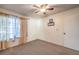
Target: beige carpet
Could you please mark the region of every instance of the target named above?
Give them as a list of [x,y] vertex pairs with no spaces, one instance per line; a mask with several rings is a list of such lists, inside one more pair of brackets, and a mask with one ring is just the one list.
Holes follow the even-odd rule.
[[68,55],[71,54],[69,55],[75,54],[73,55],[78,54],[79,54],[79,51],[77,51],[70,49],[57,45],[53,44],[40,40],[36,40],[32,41],[23,45],[11,48],[5,50],[0,52],[0,55]]

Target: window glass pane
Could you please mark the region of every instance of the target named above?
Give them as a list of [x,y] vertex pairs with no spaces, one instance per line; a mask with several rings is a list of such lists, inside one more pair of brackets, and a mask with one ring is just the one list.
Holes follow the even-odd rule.
[[0,16],[0,41],[5,40],[13,40],[17,38],[15,37],[20,37],[20,19],[18,17],[12,16]]

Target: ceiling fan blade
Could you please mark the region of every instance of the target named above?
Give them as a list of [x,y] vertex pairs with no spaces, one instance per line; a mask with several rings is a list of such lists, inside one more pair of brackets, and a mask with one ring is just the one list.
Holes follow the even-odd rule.
[[48,8],[45,10],[54,10],[54,8]]
[[44,4],[44,8],[46,8],[48,5],[49,4]]
[[37,13],[41,11],[37,10],[34,12]]
[[39,6],[35,5],[33,5],[33,7],[40,8]]
[[42,8],[46,8],[48,4],[43,4],[39,6]]
[[44,5],[43,4],[39,6],[41,7],[42,9]]

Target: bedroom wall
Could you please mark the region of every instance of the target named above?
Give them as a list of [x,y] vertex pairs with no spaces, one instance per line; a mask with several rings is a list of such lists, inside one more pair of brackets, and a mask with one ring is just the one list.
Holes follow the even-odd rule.
[[[27,20],[27,22],[28,24],[27,25],[28,25],[28,37],[27,37],[27,42],[32,41],[32,40],[36,40],[36,39],[44,40],[52,43],[58,44],[58,45],[64,46],[72,49],[79,50],[79,47],[78,47],[79,43],[78,42],[79,42],[78,38],[79,39],[79,36],[78,35],[79,35],[79,32],[78,31],[79,28],[78,25],[79,25],[78,19],[79,19],[78,15],[79,16],[79,7],[68,10],[53,15],[51,15],[47,17],[44,17],[44,18],[40,17],[39,18],[38,17],[36,18],[36,17],[30,17],[30,19]],[[69,28],[70,31],[72,31],[73,28],[77,28],[77,30],[75,34],[77,34],[77,36],[75,35],[74,36],[71,36],[71,38],[67,38],[68,35],[64,35],[64,33],[66,33],[66,31],[69,31],[65,29]],[[48,26],[47,24],[48,24],[49,20],[48,20],[49,18],[53,18],[55,23],[55,26]],[[77,23],[77,26],[74,26],[74,27],[73,26],[70,26],[68,27],[68,25],[66,24],[71,23],[72,20],[72,25],[73,25],[74,22],[76,24]],[[65,26],[65,23],[67,26]],[[74,37],[74,39],[72,39]],[[70,27],[73,27],[73,28]],[[65,37],[65,36],[67,36]],[[66,21],[66,22],[65,22]],[[67,23],[66,23],[67,22]],[[67,27],[67,28],[66,27]],[[72,32],[73,33],[73,32]],[[67,39],[66,38],[67,38]],[[68,39],[68,40],[67,40]]]
[[[45,39],[41,39],[52,43],[53,43],[64,46],[69,48],[74,49],[79,51],[79,45],[78,47],[79,43],[79,25],[78,27],[79,23],[79,7],[72,9],[64,11],[65,12],[58,13],[47,17],[43,19],[44,21],[43,22],[44,26],[43,27],[44,31],[44,35]],[[50,17],[54,19],[55,25],[56,26],[49,26],[51,27],[47,26],[48,20]],[[66,35],[63,34],[66,33]]]
[[44,38],[43,35],[43,30],[42,32],[43,28],[43,22],[42,18],[36,17],[30,17],[27,21],[28,25],[27,23],[28,27],[28,33],[27,42],[38,39],[43,39]]
[[[59,15],[55,16],[51,16],[54,20],[55,18],[54,23],[55,21],[55,26],[48,26],[47,24],[49,20],[47,20],[51,17],[50,16],[45,18],[43,17],[44,18],[40,17],[39,18],[37,17],[38,18],[34,17],[30,17],[30,20],[29,18],[27,24],[28,22],[28,35],[27,42],[38,39],[43,40],[54,43],[58,43],[59,45],[63,45],[63,35],[62,37],[63,33],[63,18],[62,17],[58,17],[61,15],[57,16]],[[59,40],[59,38],[60,38],[60,39]]]
[[[38,39],[50,42],[56,44],[67,47],[73,49],[78,50],[79,52],[79,45],[78,47],[79,43],[79,35],[78,37],[79,33],[78,29],[79,31],[79,25],[78,27],[79,23],[79,7],[75,8],[61,12],[53,15],[51,15],[47,17],[41,18],[37,18],[31,17],[28,21],[28,39],[27,40],[28,42],[34,40]],[[68,30],[73,31],[73,30],[71,29],[76,28],[76,33],[74,30],[75,33],[73,34],[77,34],[72,36],[70,37],[72,38],[68,38],[68,35],[64,35],[65,32],[66,34]],[[55,26],[49,26],[47,25],[49,21],[50,18],[54,18],[53,19],[55,23]],[[70,26],[68,26],[71,22],[73,24]],[[77,26],[72,26],[75,24]],[[73,33],[72,31],[71,34]],[[65,26],[66,24],[67,26]]]
[[[61,14],[55,14],[57,15],[52,15],[47,17],[43,19],[43,31],[44,39],[41,39],[52,43],[54,43],[59,45],[63,45],[64,43],[63,35],[64,31],[63,32],[64,28],[64,24],[63,21],[64,23],[63,18]],[[52,18],[55,23],[55,26],[48,26],[48,23],[50,18]]]

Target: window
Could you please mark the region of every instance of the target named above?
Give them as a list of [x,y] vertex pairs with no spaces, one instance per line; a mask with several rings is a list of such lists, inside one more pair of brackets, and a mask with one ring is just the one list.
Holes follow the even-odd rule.
[[0,16],[0,41],[9,40],[14,40],[18,37],[20,37],[20,21],[19,17],[13,16],[2,16],[4,15]]

